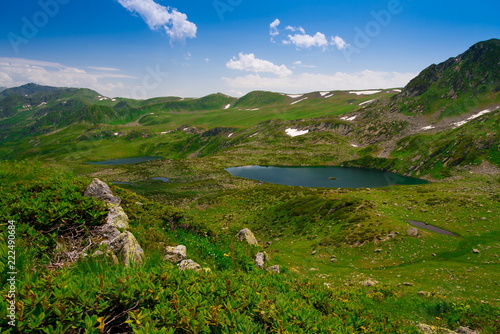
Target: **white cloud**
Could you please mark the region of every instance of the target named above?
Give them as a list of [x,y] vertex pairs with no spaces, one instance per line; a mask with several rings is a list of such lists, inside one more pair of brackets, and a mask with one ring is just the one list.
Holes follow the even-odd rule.
[[293,32],[298,31],[302,33],[303,34],[305,34],[305,32],[304,28],[300,27],[293,27],[289,25],[285,29]]
[[163,28],[172,40],[176,40],[183,41],[187,38],[196,38],[197,26],[193,23],[187,20],[187,16],[183,13],[179,12],[175,8],[165,7],[151,0],[117,0],[123,7],[132,12],[140,15],[152,31]]
[[292,72],[284,65],[276,65],[269,61],[256,58],[253,53],[249,54],[239,53],[239,58],[233,57],[228,63],[227,61],[226,67],[230,69],[239,70],[258,73],[271,73],[275,74],[280,77],[284,77],[292,75]]
[[270,25],[270,30],[269,34],[274,37],[275,36],[279,35],[280,33],[277,27],[279,26],[281,22],[280,21],[279,19],[275,19]]
[[293,44],[299,48],[321,47],[325,48],[329,44],[327,40],[325,35],[319,32],[317,32],[314,36],[303,34],[288,35],[288,40],[283,41],[283,44]]
[[[349,45],[342,38],[337,35],[333,36],[328,39],[324,33],[318,32],[314,35],[310,35],[306,33],[305,29],[301,27],[295,27],[288,25],[284,29],[296,33],[289,35],[280,42],[285,45],[295,45],[299,49],[309,49],[313,47],[317,47],[321,48],[325,51],[329,46],[333,46],[340,50],[344,49]],[[271,25],[271,41],[274,42],[274,37],[280,34],[277,28],[277,24],[280,24],[279,20],[275,20]]]
[[120,69],[105,67],[98,67],[88,66],[87,68],[100,71],[120,71]]
[[296,92],[306,92],[330,90],[361,90],[379,88],[381,89],[405,86],[417,74],[409,73],[387,72],[365,70],[357,73],[350,73],[338,72],[330,75],[306,73],[284,77],[274,77],[276,78],[263,77],[258,74],[253,74],[232,78],[223,78],[227,85],[233,89],[244,90],[266,90],[287,92],[291,93]]
[[318,66],[312,65],[307,65],[302,63],[302,61],[298,60],[300,61],[295,61],[292,68],[298,67],[305,68],[315,68]]
[[116,90],[125,88],[125,85],[119,80],[135,78],[131,76],[114,73],[109,73],[112,69],[100,67],[92,67],[92,69],[101,69],[104,73],[89,73],[83,69],[66,66],[62,64],[21,58],[10,58],[0,57],[0,85],[11,87],[17,86],[32,82],[43,85],[62,87],[81,87],[90,88],[103,93],[111,93]]
[[331,45],[336,46],[338,50],[342,50],[345,49],[348,45],[341,37],[337,36],[331,38]]

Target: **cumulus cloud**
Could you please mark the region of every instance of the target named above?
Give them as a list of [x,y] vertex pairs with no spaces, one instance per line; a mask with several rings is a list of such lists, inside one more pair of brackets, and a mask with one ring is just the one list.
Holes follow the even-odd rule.
[[270,25],[270,30],[269,34],[274,37],[275,36],[279,35],[280,33],[278,29],[278,27],[280,24],[281,23],[279,19],[275,19]]
[[89,73],[83,69],[72,67],[57,63],[26,59],[22,58],[10,58],[0,57],[0,86],[13,87],[32,82],[43,85],[62,87],[81,87],[90,88],[102,93],[111,93],[117,89],[122,89],[126,86],[119,80],[135,77],[116,73],[108,73],[119,71],[118,69],[114,69],[99,67],[91,67],[95,70],[103,71],[99,73]]
[[279,66],[269,61],[256,58],[253,53],[248,54],[240,53],[239,54],[238,58],[234,57],[228,62],[227,61],[226,67],[230,69],[239,70],[250,72],[259,73],[271,73],[276,75],[279,77],[284,77],[292,75],[292,72],[284,65]]
[[324,48],[329,45],[328,41],[325,35],[319,32],[317,32],[314,36],[303,34],[288,35],[288,40],[283,41],[283,44],[292,44],[299,48],[323,47]]
[[297,27],[287,26],[285,29],[293,32],[298,31],[303,34],[305,34],[305,29],[304,29],[301,27]]
[[[326,50],[329,46],[333,46],[340,50],[342,50],[349,46],[340,36],[332,36],[329,40],[325,34],[318,32],[314,35],[307,34],[304,28],[300,26],[298,27],[287,25],[284,29],[296,34],[290,34],[280,42],[285,45],[295,45],[299,49],[309,49],[314,47],[318,47]],[[275,42],[274,38],[281,34],[277,27],[282,23],[277,19],[270,24],[270,28],[271,42]]]
[[378,89],[400,87],[404,86],[417,75],[412,73],[386,72],[366,70],[360,72],[352,73],[339,72],[332,74],[320,74],[306,73],[284,77],[264,77],[258,74],[253,74],[232,78],[222,78],[230,88],[249,91],[254,90],[266,90],[288,92],[288,93],[333,90],[355,90]]
[[342,50],[346,48],[348,45],[341,37],[337,36],[331,38],[331,45],[336,46],[338,50]]
[[165,7],[151,0],[117,0],[122,6],[131,12],[139,14],[149,27],[152,30],[164,29],[166,33],[170,36],[171,40],[178,41],[183,41],[187,38],[196,38],[197,26],[193,23],[187,20],[186,14],[179,12],[175,8]]

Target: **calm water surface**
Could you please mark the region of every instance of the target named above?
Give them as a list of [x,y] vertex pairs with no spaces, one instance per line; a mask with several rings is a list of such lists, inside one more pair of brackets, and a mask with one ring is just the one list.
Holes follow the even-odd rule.
[[224,169],[234,176],[265,182],[282,185],[312,187],[343,188],[371,188],[382,187],[390,185],[415,185],[428,183],[428,181],[399,175],[389,172],[372,169],[341,167],[284,167],[262,166],[246,166],[242,167],[235,167]]

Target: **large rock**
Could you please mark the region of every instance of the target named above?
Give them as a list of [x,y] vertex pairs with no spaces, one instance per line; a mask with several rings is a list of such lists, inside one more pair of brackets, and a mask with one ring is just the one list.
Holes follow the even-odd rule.
[[144,256],[144,252],[135,237],[132,233],[128,231],[124,231],[110,246],[115,252],[121,261],[126,267],[132,264],[141,264]]
[[252,231],[247,228],[245,228],[238,232],[237,236],[238,240],[242,241],[245,240],[248,244],[256,246],[257,244],[258,246],[258,242],[254,235]]
[[407,234],[412,237],[418,237],[420,235],[420,231],[416,228],[412,227],[407,230]]
[[121,203],[121,199],[113,194],[110,188],[107,184],[100,180],[95,177],[84,192],[84,196],[92,197],[100,200],[108,204],[113,204],[118,205]]
[[167,248],[166,246],[164,259],[172,263],[178,263],[186,259],[187,254],[187,250],[185,246],[183,245],[179,245],[174,247],[172,246],[168,246]]
[[199,271],[201,270],[201,266],[197,263],[190,259],[186,259],[188,260],[182,260],[178,266],[179,266],[179,270],[190,270]]
[[256,254],[255,259],[255,265],[260,269],[264,269],[265,255],[264,253],[260,252]]

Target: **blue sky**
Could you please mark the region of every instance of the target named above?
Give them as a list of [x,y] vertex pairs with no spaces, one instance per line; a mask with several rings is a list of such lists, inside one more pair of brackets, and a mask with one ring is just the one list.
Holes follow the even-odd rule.
[[252,90],[266,90],[289,93],[301,93],[317,91],[367,89],[401,87],[431,63],[438,63],[463,52],[476,42],[500,37],[500,2],[496,0],[461,1],[393,0],[360,1],[332,0],[307,1],[217,0],[182,1],[178,0],[26,0],[10,3],[0,14],[0,86],[12,87],[29,82],[54,86],[88,87],[108,96],[143,98],[166,96],[197,97],[218,92],[238,97]]

